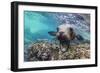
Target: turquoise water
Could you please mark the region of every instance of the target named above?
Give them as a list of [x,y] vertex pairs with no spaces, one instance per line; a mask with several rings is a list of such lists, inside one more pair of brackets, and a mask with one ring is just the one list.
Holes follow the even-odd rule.
[[62,25],[60,24],[66,23],[72,25],[75,29],[76,33],[81,35],[84,39],[90,40],[90,22],[89,24],[90,15],[88,14],[82,14],[66,13],[50,12],[46,12],[30,11],[24,11],[24,43],[27,44],[31,43],[32,42],[37,41],[37,39],[46,39],[50,40],[55,37],[53,37],[48,34],[49,31],[56,31],[57,26]]

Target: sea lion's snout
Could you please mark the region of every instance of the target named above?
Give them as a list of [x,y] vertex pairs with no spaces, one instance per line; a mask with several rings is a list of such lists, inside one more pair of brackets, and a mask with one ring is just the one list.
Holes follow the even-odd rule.
[[63,36],[64,32],[59,32],[59,36]]

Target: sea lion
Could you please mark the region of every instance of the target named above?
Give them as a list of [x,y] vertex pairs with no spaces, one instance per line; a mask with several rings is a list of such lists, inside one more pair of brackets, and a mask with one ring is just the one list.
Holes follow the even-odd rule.
[[70,41],[74,39],[75,39],[76,33],[74,31],[73,27],[72,27],[68,24],[63,24],[59,26],[58,25],[56,32],[54,31],[47,32],[52,36],[57,36],[55,37],[59,40],[61,48],[64,50],[64,47],[68,46],[67,47],[68,49],[70,45]]

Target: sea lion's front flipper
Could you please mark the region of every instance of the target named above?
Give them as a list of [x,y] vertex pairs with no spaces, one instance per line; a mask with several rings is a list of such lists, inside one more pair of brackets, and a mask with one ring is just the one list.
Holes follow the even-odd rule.
[[76,39],[80,41],[83,41],[84,39],[81,35],[77,34],[79,35],[76,35]]
[[57,32],[51,31],[49,32],[48,33],[52,36],[56,36]]

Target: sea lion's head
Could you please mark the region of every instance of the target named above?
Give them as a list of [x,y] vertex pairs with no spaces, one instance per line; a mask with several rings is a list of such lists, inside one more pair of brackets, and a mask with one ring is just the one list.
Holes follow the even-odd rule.
[[48,32],[50,35],[55,36],[59,39],[57,40],[73,40],[75,37],[75,33],[73,27],[68,24],[63,24],[57,27],[57,31],[55,32],[56,31],[52,31]]

